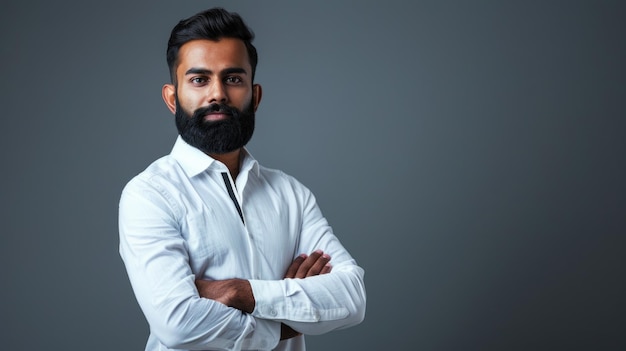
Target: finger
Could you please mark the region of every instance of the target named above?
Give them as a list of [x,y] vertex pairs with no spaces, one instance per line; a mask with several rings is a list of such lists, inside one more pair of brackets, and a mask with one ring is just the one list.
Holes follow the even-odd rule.
[[331,272],[332,268],[333,267],[329,264],[326,264],[320,273],[320,275],[322,274],[326,274]]
[[299,267],[295,275],[295,278],[303,278],[307,276],[311,268],[318,260],[323,254],[324,253],[320,250],[316,250],[307,257],[302,263]]
[[321,274],[321,273],[329,262],[330,260],[330,256],[326,254],[322,254],[309,270],[306,275],[307,277]]
[[285,278],[295,278],[298,270],[301,265],[305,260],[308,256],[305,254],[301,254],[292,262],[287,271],[284,277]]

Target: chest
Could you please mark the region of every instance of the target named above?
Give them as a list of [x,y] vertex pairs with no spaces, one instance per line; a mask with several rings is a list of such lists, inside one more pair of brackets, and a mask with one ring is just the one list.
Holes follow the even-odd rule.
[[[233,199],[224,186],[217,183],[212,186],[196,187],[185,200],[186,214],[180,223],[182,236],[186,243],[187,252],[192,270],[197,277],[208,279],[242,278],[246,279],[281,279],[286,269],[296,255],[300,230],[300,218],[297,205],[289,198],[266,187],[255,187]],[[242,220],[234,202],[236,200],[244,215]]]

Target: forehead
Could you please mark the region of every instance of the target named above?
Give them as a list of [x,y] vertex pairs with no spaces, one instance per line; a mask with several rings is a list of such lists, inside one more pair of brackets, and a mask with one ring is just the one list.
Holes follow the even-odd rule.
[[246,47],[242,40],[234,38],[222,38],[217,41],[207,40],[192,40],[182,45],[178,54],[178,60],[177,75],[183,74],[190,68],[202,68],[217,72],[226,68],[231,68],[235,67],[242,68],[248,73],[252,72]]

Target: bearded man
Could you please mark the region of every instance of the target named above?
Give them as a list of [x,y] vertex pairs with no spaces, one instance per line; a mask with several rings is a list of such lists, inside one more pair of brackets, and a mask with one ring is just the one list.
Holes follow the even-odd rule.
[[155,161],[127,184],[122,193],[119,210],[120,252],[136,297],[151,329],[145,350],[305,350],[304,334],[319,334],[356,325],[364,319],[366,300],[362,269],[341,244],[321,212],[312,193],[294,178],[282,172],[261,166],[244,147],[253,135],[256,111],[262,98],[262,87],[254,82],[258,53],[252,44],[253,34],[238,14],[215,8],[197,14],[178,23],[173,29],[168,43],[167,58],[171,79],[162,89],[163,100],[174,115],[179,135],[170,154]]

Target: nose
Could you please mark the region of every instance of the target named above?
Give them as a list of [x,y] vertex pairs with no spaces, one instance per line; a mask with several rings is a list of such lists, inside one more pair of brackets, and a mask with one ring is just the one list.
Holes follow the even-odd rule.
[[207,99],[209,103],[227,103],[228,99],[224,83],[219,80],[214,80],[209,86]]

